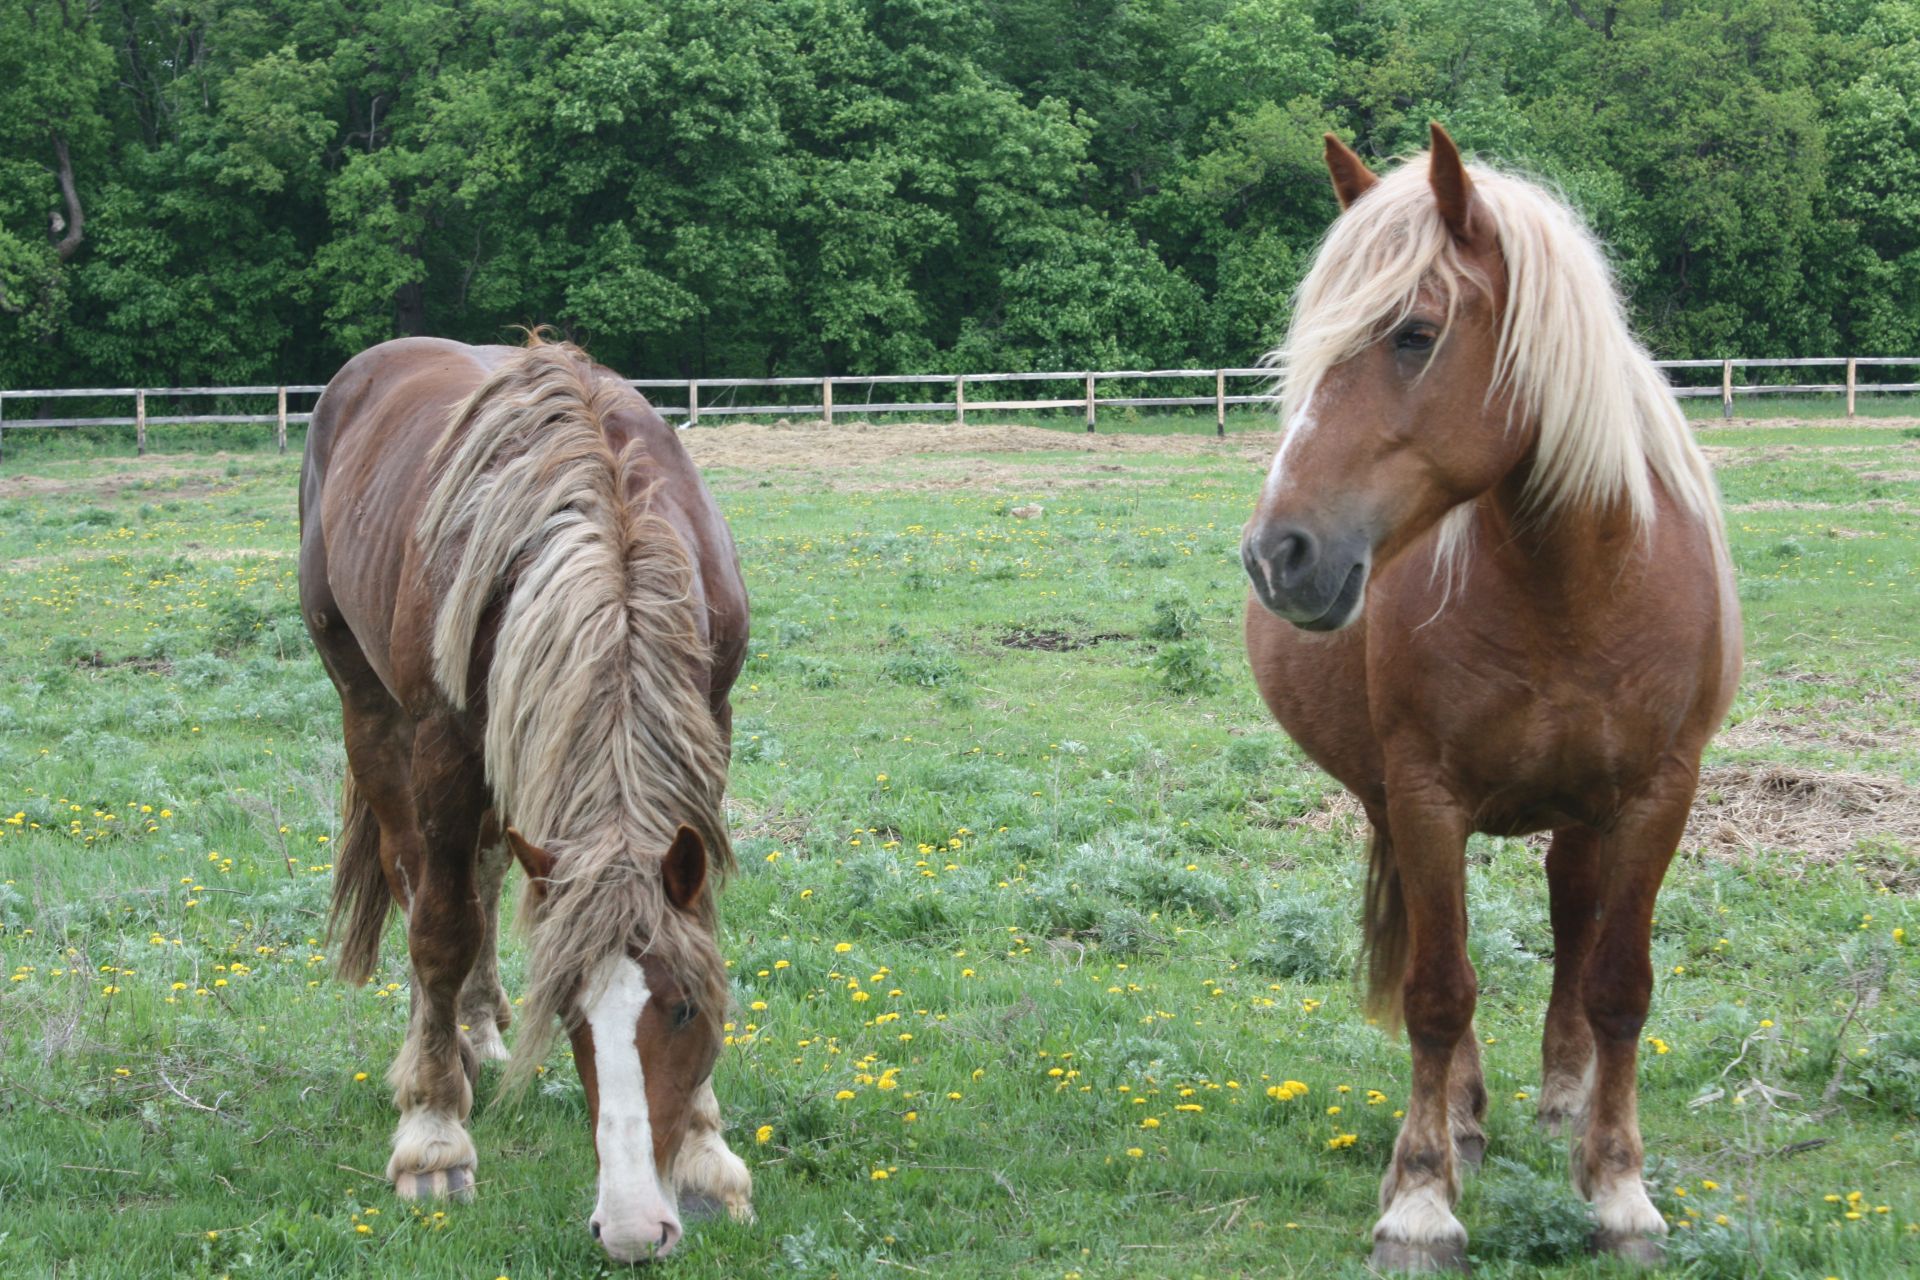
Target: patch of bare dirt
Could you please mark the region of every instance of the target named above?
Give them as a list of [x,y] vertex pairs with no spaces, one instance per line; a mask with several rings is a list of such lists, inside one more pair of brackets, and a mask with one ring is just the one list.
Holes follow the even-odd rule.
[[1000,646],[1008,648],[1053,652],[1072,651],[1111,641],[1131,639],[1126,633],[1103,633],[1081,636],[1059,629],[1015,627],[1003,633],[998,639]]
[[1704,770],[1682,848],[1704,850],[1710,858],[1739,859],[1764,849],[1795,851],[1820,862],[1838,862],[1858,855],[1881,882],[1906,891],[1920,888],[1920,790],[1890,777],[1772,764],[1714,766]]
[[174,669],[171,660],[164,658],[129,657],[117,660],[106,659],[98,650],[73,658],[72,664],[76,669],[96,671],[119,670],[129,670],[152,674],[169,675]]
[[1695,424],[1696,433],[1705,439],[1721,431],[1754,431],[1776,429],[1797,429],[1811,427],[1840,428],[1851,430],[1884,429],[1891,433],[1920,425],[1920,418],[1903,416],[1864,418],[1794,418],[1790,417],[1736,418]]
[[[879,463],[956,454],[1078,453],[1109,458],[1138,454],[1266,459],[1274,443],[1263,435],[1218,438],[1204,430],[1178,435],[1128,435],[1059,431],[1013,424],[893,423],[804,423],[780,425],[729,423],[724,428],[687,430],[679,436],[698,466],[789,470],[796,465],[823,471],[865,468]],[[961,480],[979,465],[971,463],[954,477]]]
[[1750,750],[1785,744],[1852,751],[1901,751],[1920,750],[1920,733],[1908,727],[1875,727],[1862,725],[1859,706],[1838,701],[1816,710],[1812,718],[1762,712],[1722,731],[1715,740],[1717,745],[1740,750]]
[[143,556],[166,555],[172,557],[184,556],[191,561],[217,562],[244,558],[285,559],[292,554],[281,548],[245,547],[208,548],[189,541],[177,548],[155,545],[130,548],[124,547],[88,548],[57,554],[18,558],[5,563],[4,568],[6,572],[24,572],[58,564],[69,564],[118,558],[127,559]]
[[135,486],[152,485],[152,496],[163,501],[204,497],[219,488],[225,465],[233,455],[216,453],[208,455],[188,455],[174,459],[149,457],[134,465],[101,464],[101,469],[89,474],[57,477],[24,474],[0,475],[0,499],[69,497],[92,502],[109,502]]
[[1920,514],[1920,508],[1891,499],[1878,498],[1856,503],[1836,503],[1812,501],[1766,500],[1727,505],[1725,509],[1731,513],[1786,512],[1874,511],[1903,515]]

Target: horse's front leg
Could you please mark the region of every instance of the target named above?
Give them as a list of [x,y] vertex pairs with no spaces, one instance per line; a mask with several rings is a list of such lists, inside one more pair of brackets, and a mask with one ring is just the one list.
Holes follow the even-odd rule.
[[480,1061],[505,1060],[510,1056],[501,1034],[511,1023],[511,1007],[498,972],[498,922],[501,888],[512,857],[495,814],[489,812],[481,826],[476,857],[475,894],[482,916],[482,930],[476,959],[463,985],[459,1002],[459,1021]]
[[751,1201],[752,1178],[743,1161],[724,1143],[721,1112],[710,1077],[697,1088],[692,1099],[687,1133],[673,1167],[671,1179],[684,1216],[722,1208],[734,1221],[751,1222],[754,1217]]
[[463,1124],[470,1111],[477,1059],[459,1024],[459,995],[478,955],[485,925],[475,886],[475,846],[485,801],[479,765],[461,750],[449,726],[429,720],[417,730],[412,782],[423,847],[408,917],[408,942],[414,976],[408,1037],[388,1074],[400,1117],[386,1174],[402,1199],[436,1196],[469,1197],[473,1189],[478,1156]]
[[[1407,1111],[1381,1191],[1382,1214],[1375,1226],[1371,1265],[1378,1270],[1422,1272],[1465,1269],[1467,1234],[1451,1210],[1459,1192],[1450,1112],[1454,1109],[1455,1064],[1463,1039],[1470,1034],[1477,984],[1466,950],[1464,845],[1467,833],[1465,818],[1449,798],[1432,788],[1390,788],[1390,821],[1409,938],[1408,959],[1403,981],[1403,1013],[1412,1055],[1412,1079]],[[1475,1054],[1462,1073],[1478,1066]]]
[[1636,1067],[1639,1043],[1649,1007],[1653,976],[1650,953],[1651,923],[1657,891],[1682,834],[1696,783],[1694,771],[1677,765],[1671,767],[1599,842],[1596,852],[1604,864],[1604,888],[1595,940],[1582,977],[1581,990],[1594,1045],[1594,1078],[1584,1135],[1573,1151],[1572,1171],[1575,1188],[1594,1204],[1596,1250],[1650,1265],[1663,1261],[1666,1223],[1650,1200],[1642,1178],[1644,1153],[1637,1117]]

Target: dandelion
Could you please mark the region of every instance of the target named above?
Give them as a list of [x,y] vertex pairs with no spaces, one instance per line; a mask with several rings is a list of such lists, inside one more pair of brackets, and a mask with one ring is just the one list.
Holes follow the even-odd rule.
[[1143,1157],[1145,1153],[1143,1149],[1139,1147],[1131,1147],[1126,1150],[1126,1155],[1131,1158],[1138,1159]]
[[356,1082],[365,1082],[369,1077],[369,1073],[362,1071],[354,1074],[353,1079]]
[[755,1133],[756,1144],[764,1145],[772,1139],[775,1130],[771,1124],[759,1126]]
[[1328,1150],[1340,1150],[1354,1145],[1357,1140],[1357,1135],[1350,1133],[1341,1133],[1328,1140],[1327,1144]]
[[887,1180],[890,1176],[889,1170],[884,1168],[874,1168],[870,1174],[870,1180],[875,1181]]
[[835,1101],[845,1101],[853,1099],[856,1095],[854,1091],[847,1089],[841,1089],[834,1095]]
[[1140,1123],[1140,1127],[1144,1129],[1155,1129],[1161,1127],[1161,1122],[1158,1117],[1148,1116],[1143,1119]]
[[852,951],[852,944],[848,942],[840,942],[835,944],[834,951],[840,954],[844,954]]

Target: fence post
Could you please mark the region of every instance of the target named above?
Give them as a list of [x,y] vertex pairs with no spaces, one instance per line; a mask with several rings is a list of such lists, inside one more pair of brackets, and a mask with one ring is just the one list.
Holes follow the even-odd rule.
[[283,455],[286,451],[287,411],[287,389],[282,385],[278,388],[277,399],[277,413],[276,440],[278,452]]
[[1846,364],[1846,413],[1848,418],[1855,417],[1856,401],[1857,380],[1856,376],[1857,358],[1849,357]]
[[1731,359],[1723,360],[1722,371],[1722,399],[1723,419],[1731,419],[1733,411],[1732,376],[1733,363]]
[[832,427],[834,420],[833,387],[832,378],[822,378],[822,398],[824,422],[826,426]]
[[956,376],[955,388],[956,425],[964,426],[966,421],[965,412],[966,405],[965,396],[965,375]]
[[687,385],[688,407],[688,426],[697,426],[699,416],[698,395],[698,380],[690,379]]
[[1085,420],[1087,433],[1095,433],[1097,412],[1095,390],[1095,378],[1093,372],[1088,372],[1085,376]]
[[146,394],[144,390],[136,390],[136,440],[137,456],[144,456],[146,441]]
[[1216,435],[1223,439],[1225,435],[1224,424],[1226,407],[1225,396],[1225,375],[1224,370],[1216,370],[1216,394],[1215,398],[1216,416]]

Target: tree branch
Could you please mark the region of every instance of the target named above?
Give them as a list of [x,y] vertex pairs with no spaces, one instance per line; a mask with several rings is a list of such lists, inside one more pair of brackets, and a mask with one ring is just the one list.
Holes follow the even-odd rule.
[[1614,8],[1612,4],[1607,4],[1602,21],[1595,21],[1582,7],[1578,0],[1566,0],[1568,8],[1577,19],[1604,38],[1610,39],[1614,16]]
[[84,213],[77,193],[67,140],[56,131],[51,137],[58,164],[58,179],[67,209],[67,224],[65,234],[55,247],[58,260],[64,264],[78,250],[84,238]]

